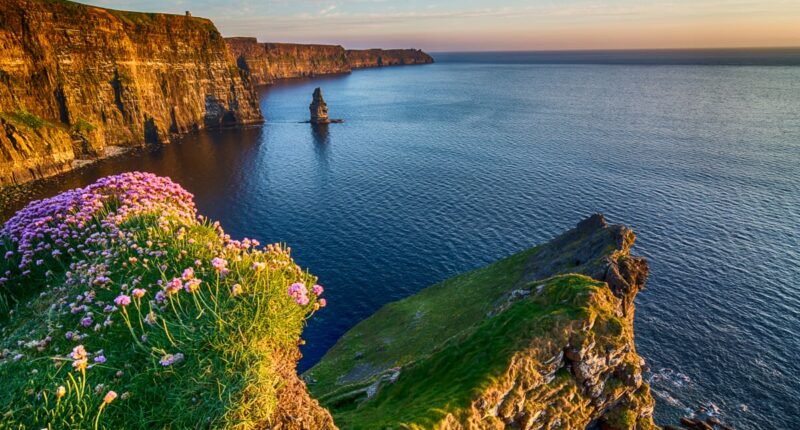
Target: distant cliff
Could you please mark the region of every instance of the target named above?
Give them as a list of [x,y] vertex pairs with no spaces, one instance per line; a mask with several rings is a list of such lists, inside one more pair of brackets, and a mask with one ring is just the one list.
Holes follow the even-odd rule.
[[400,65],[426,64],[434,62],[433,58],[429,55],[422,51],[417,49],[391,49],[387,50],[379,49],[370,49],[366,50],[347,50],[346,55],[351,69]]
[[359,68],[432,63],[434,58],[417,49],[407,49],[385,50],[380,49],[362,50],[345,50],[342,46],[336,45],[274,43],[262,43],[251,37],[234,37],[226,39],[239,67],[249,73],[254,84],[269,84],[278,79],[305,77],[349,72],[353,69]]
[[254,84],[268,84],[277,79],[304,77],[327,74],[346,73],[352,70],[349,66],[344,48],[337,45],[310,45],[283,43],[259,43],[256,38],[243,37],[225,38],[239,68],[249,72]]
[[242,76],[217,29],[209,20],[176,15],[123,12],[82,5],[63,0],[2,0],[0,7],[0,185],[22,182],[69,170],[75,160],[102,157],[113,146],[137,146],[149,142],[165,142],[176,136],[195,129],[262,122],[256,94]]
[[347,332],[319,363],[304,375],[312,394],[331,412],[338,426],[348,429],[408,428],[452,430],[481,429],[583,429],[595,423],[602,430],[657,430],[652,418],[654,400],[642,375],[643,360],[636,352],[633,329],[634,297],[643,286],[648,273],[647,262],[629,253],[635,237],[632,231],[621,225],[608,225],[602,216],[596,214],[550,242],[512,256],[481,269],[459,275],[385,307]]

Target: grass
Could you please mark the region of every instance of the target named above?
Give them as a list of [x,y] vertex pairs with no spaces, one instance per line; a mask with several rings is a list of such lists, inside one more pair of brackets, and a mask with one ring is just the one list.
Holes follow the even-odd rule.
[[494,263],[484,268],[462,274],[426,289],[411,297],[387,305],[349,331],[344,336],[307,375],[320,382],[309,387],[315,396],[323,396],[336,388],[335,382],[340,376],[355,373],[367,363],[378,371],[404,365],[430,353],[436,347],[463,330],[472,326],[495,306],[495,302],[508,293],[521,278],[527,258],[538,249],[533,248]]
[[[524,280],[527,267],[547,247],[536,247],[511,256],[482,268],[456,276],[408,298],[387,305],[346,333],[315,367],[306,372],[312,394],[332,412],[338,426],[348,429],[419,429],[436,428],[448,414],[456,416],[470,409],[471,402],[492,388],[506,373],[513,358],[520,352],[542,364],[571,344],[594,344],[597,351],[619,349],[632,339],[632,328],[615,313],[619,303],[605,284],[582,275],[566,274],[530,282]],[[581,395],[582,390],[568,372],[561,372],[542,392],[560,393],[564,399]],[[576,426],[590,411],[582,410],[573,417],[564,411],[549,411],[550,415],[562,414],[564,425],[573,420]],[[530,295],[511,300],[512,291],[529,291]],[[368,398],[366,391],[377,387],[377,394]],[[610,383],[608,391],[621,392],[625,387],[613,388]],[[552,408],[548,403],[542,403],[538,410]],[[384,382],[391,376],[397,377],[393,383]],[[581,408],[581,402],[575,402],[572,407]]]
[[[284,383],[274,370],[281,352],[295,348],[306,320],[321,303],[314,294],[304,307],[286,293],[291,283],[315,284],[316,278],[295,265],[286,246],[276,245],[256,249],[257,243],[231,241],[216,224],[183,215],[169,201],[160,207],[125,205],[125,188],[121,194],[114,188],[86,225],[63,223],[67,228],[65,237],[44,236],[37,244],[36,262],[20,270],[19,242],[0,234],[0,280],[0,293],[5,310],[0,317],[0,380],[4,381],[0,397],[0,429],[236,428],[245,429],[269,427],[276,404],[276,393]],[[88,353],[88,367],[84,367],[74,349],[81,345]],[[178,290],[167,287],[177,278]],[[119,396],[107,402],[111,391]],[[50,223],[63,218],[54,214]],[[156,192],[145,189],[144,196]]]
[[0,117],[13,123],[27,127],[31,129],[36,130],[46,126],[50,127],[54,125],[50,122],[42,118],[23,109],[19,109],[11,112],[4,112],[0,113]]
[[[513,355],[530,348],[533,339],[547,339],[553,344],[564,345],[575,332],[575,321],[581,321],[597,314],[598,300],[613,300],[602,294],[610,294],[604,284],[581,275],[566,275],[552,279],[543,284],[541,295],[518,301],[499,314],[484,320],[442,344],[431,354],[409,365],[401,374],[396,383],[387,385],[380,390],[377,396],[369,400],[336,397],[336,391],[320,398],[321,403],[331,408],[338,426],[349,429],[434,428],[448,413],[457,414],[468,407],[471,401],[495,383],[506,372]],[[537,351],[530,354],[542,353],[542,359],[553,355],[556,351]],[[551,384],[558,385],[561,381],[556,380]]]

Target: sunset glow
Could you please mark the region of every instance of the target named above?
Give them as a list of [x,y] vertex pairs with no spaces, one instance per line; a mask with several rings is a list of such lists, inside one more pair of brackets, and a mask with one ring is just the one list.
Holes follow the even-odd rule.
[[679,0],[646,4],[629,0],[613,1],[570,0],[565,2],[504,0],[493,2],[465,1],[427,1],[414,0],[403,2],[352,0],[329,1],[311,0],[296,1],[216,0],[186,0],[168,3],[154,0],[89,0],[90,4],[118,9],[180,13],[190,9],[195,16],[212,18],[225,36],[256,36],[263,40],[344,44],[355,49],[374,46],[393,47],[416,47],[433,51],[460,50],[525,50],[736,47],[799,46],[800,42],[800,2],[787,0],[760,1],[740,0]]

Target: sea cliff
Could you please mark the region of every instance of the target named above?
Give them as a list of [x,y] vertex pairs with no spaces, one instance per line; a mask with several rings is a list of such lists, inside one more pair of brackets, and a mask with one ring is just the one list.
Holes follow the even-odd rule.
[[427,64],[434,62],[433,58],[426,53],[418,49],[369,49],[365,50],[347,50],[346,52],[348,63],[352,69],[389,66],[402,65]]
[[259,85],[272,83],[277,79],[308,77],[327,74],[348,73],[351,69],[347,61],[345,50],[342,46],[334,45],[326,45],[279,43],[259,43],[256,38],[244,37],[233,37],[226,40],[238,66],[249,73],[254,84]]
[[222,37],[210,20],[186,16],[116,11],[59,0],[5,0],[0,3],[0,185],[19,183],[69,170],[77,160],[99,158],[119,147],[139,146],[149,142],[168,142],[171,138],[196,129],[262,122],[256,94],[237,67]]
[[652,395],[642,376],[643,359],[636,353],[633,325],[635,295],[642,289],[649,270],[646,261],[629,253],[635,237],[631,230],[594,215],[550,242],[445,281],[385,307],[347,332],[319,363],[300,378],[295,370],[305,321],[326,308],[325,291],[315,277],[295,264],[291,248],[281,244],[263,246],[251,239],[234,240],[217,224],[198,216],[191,195],[169,179],[144,173],[126,173],[28,205],[0,228],[0,376],[6,385],[0,394],[1,428],[190,428],[201,422],[207,428],[324,430],[343,429],[583,429],[594,424],[604,430],[654,430]]
[[418,49],[391,49],[349,50],[337,45],[274,43],[262,43],[251,37],[234,37],[226,39],[239,67],[249,73],[254,84],[261,85],[271,83],[278,79],[318,76],[327,74],[348,73],[353,69],[360,68],[433,63],[433,58]]
[[621,225],[608,225],[602,216],[595,215],[548,243],[433,286],[409,298],[388,305],[346,333],[315,367],[304,375],[314,396],[331,411],[338,426],[344,429],[412,428],[417,429],[583,429],[595,424],[606,430],[657,429],[652,419],[654,400],[642,375],[643,360],[636,352],[633,327],[634,297],[642,289],[649,270],[644,259],[629,255],[635,237],[632,231]]

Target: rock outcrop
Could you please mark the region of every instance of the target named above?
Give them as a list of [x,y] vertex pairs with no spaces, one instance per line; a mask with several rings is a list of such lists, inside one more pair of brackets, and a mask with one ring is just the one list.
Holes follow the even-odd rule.
[[339,45],[302,44],[280,43],[262,43],[251,37],[233,37],[226,40],[238,66],[249,73],[254,84],[259,85],[269,84],[278,79],[309,77],[331,74],[348,73],[353,69],[359,68],[432,63],[434,59],[420,50],[408,49],[384,50],[380,49],[362,50],[346,50]]
[[138,146],[150,142],[168,142],[171,138],[196,129],[262,122],[256,94],[234,62],[221,35],[209,20],[185,15],[149,14],[118,11],[83,5],[63,0],[5,0],[0,3],[0,185],[23,182],[68,170],[75,159],[103,157],[112,146]]
[[312,102],[309,107],[310,113],[310,122],[313,124],[326,124],[330,122],[327,105],[324,100],[320,87],[317,87],[313,94]]
[[426,53],[418,49],[369,49],[365,50],[347,50],[346,54],[349,65],[352,69],[376,67],[403,65],[428,64],[434,62],[433,58]]
[[657,429],[652,419],[654,400],[642,375],[643,360],[636,353],[633,331],[633,298],[642,287],[647,276],[647,262],[628,253],[635,237],[625,226],[609,226],[601,215],[595,215],[548,243],[428,288],[413,297],[388,305],[344,335],[323,359],[304,375],[313,394],[330,409],[338,426],[350,429],[394,428],[481,429],[583,429],[593,425],[605,430]]

